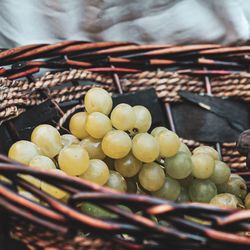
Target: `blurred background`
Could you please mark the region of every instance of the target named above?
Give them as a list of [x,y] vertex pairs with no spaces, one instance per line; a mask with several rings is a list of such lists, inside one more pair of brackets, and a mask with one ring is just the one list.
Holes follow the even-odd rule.
[[124,41],[131,41],[139,43],[173,43],[177,44],[204,43],[241,44],[248,42],[250,35],[250,0],[244,0],[130,0],[41,0],[37,1],[33,0],[0,0],[0,47],[4,48],[8,48],[31,43],[50,43],[62,40],[78,40],[99,41],[103,40]]

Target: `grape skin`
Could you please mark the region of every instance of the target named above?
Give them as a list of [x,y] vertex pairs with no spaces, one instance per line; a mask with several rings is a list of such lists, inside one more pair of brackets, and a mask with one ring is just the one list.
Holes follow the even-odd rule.
[[148,109],[143,106],[139,105],[137,105],[133,107],[133,110],[135,114],[135,121],[134,128],[137,132],[142,133],[147,132],[151,126],[152,122],[152,118],[150,113]]
[[144,164],[140,172],[139,173],[139,181],[142,187],[148,191],[153,192],[159,190],[163,185],[165,181],[165,175],[164,171],[160,165],[156,163],[153,162],[153,163]]
[[109,132],[105,135],[105,136],[102,141],[102,149],[103,151],[106,155],[107,156],[114,159],[119,159],[125,157],[129,152],[131,148],[132,144],[131,140],[127,133],[123,132],[125,131],[118,130],[114,130]]
[[39,147],[44,155],[50,158],[54,157],[58,154],[62,147],[61,138],[60,134],[57,130],[57,129],[50,125],[46,124],[42,124],[42,125],[37,126],[33,131],[31,135],[31,141]]
[[8,157],[13,160],[17,161],[23,164],[28,165],[31,160],[36,156],[41,154],[41,152],[39,148],[33,143],[25,140],[22,140],[18,141],[11,146],[8,153]]
[[101,185],[103,185],[108,181],[109,177],[109,170],[107,165],[102,161],[98,159],[93,159],[89,161],[89,166],[86,172],[80,176],[81,178],[94,183]]
[[117,128],[115,129],[126,131],[131,129],[134,127],[136,119],[135,113],[133,109],[130,105],[123,103],[121,103],[115,107],[111,113],[111,120],[113,127]]
[[167,176],[163,185],[160,189],[155,192],[152,192],[152,195],[163,199],[175,201],[178,197],[179,196],[181,191],[181,187],[179,183],[174,179],[170,177]]
[[59,154],[58,161],[60,169],[62,170],[69,175],[76,176],[82,175],[88,168],[89,166],[89,157],[87,151],[84,149],[79,145],[71,145],[61,150]]
[[128,155],[121,159],[119,159],[115,160],[114,165],[115,163],[115,170],[120,173],[123,177],[132,177],[136,175],[138,173],[142,166],[142,162],[135,158],[132,153],[129,153]]
[[88,115],[87,112],[77,112],[79,113],[75,113],[71,118],[69,124],[69,129],[72,135],[73,135],[79,139],[82,139],[88,136],[88,133],[85,128],[86,123]]
[[94,112],[90,114],[89,114],[87,118],[86,125],[86,130],[89,134],[91,136],[96,139],[100,139],[104,137],[106,133],[107,133],[112,130],[112,126],[111,121],[107,116],[99,112]]
[[101,88],[94,87],[87,92],[84,99],[84,103],[86,110],[89,114],[95,112],[100,112],[106,115],[108,115],[112,109],[113,103],[112,99],[109,93],[105,90]]
[[147,133],[140,133],[135,136],[132,141],[132,151],[134,156],[139,160],[143,162],[148,163],[155,161],[158,158],[159,154],[159,146],[155,138],[151,135]]

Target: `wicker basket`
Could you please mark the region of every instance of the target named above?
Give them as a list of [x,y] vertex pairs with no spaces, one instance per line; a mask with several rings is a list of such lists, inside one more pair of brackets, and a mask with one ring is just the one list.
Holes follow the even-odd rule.
[[[177,91],[183,90],[195,93],[205,93],[220,97],[236,97],[246,103],[250,102],[250,75],[248,71],[249,65],[250,47],[223,47],[219,45],[194,45],[184,46],[162,45],[139,45],[123,42],[103,42],[93,43],[77,41],[66,41],[50,45],[46,44],[29,45],[0,52],[0,102],[0,119],[1,123],[0,136],[4,141],[0,147],[3,154],[12,142],[29,133],[32,125],[24,119],[37,112],[43,111],[40,116],[54,124],[61,130],[65,129],[68,118],[77,110],[82,108],[82,97],[94,84],[102,87],[113,93],[123,94],[153,88],[155,89],[158,97],[164,104],[167,118],[171,129],[175,131],[176,127],[172,106],[183,101]],[[250,249],[250,237],[242,232],[250,232],[250,210],[238,210],[220,209],[201,204],[179,204],[147,196],[118,193],[73,177],[63,177],[35,169],[28,168],[10,160],[4,154],[0,156],[0,174],[10,178],[15,185],[4,185],[0,180],[0,208],[2,212],[0,219],[0,231],[5,245],[9,237],[21,240],[30,249],[169,249],[180,249]],[[70,197],[67,205],[54,199],[18,177],[17,173],[26,173],[40,178],[52,183],[70,193]],[[245,171],[245,158],[236,152],[234,140],[225,142],[209,142],[217,147],[224,161],[228,162],[233,169],[241,169],[241,173],[249,183],[249,173]],[[115,218],[105,219],[94,218],[79,211],[76,206],[84,200],[100,206],[114,214]],[[43,206],[18,195],[15,189],[17,185],[31,192],[49,205]],[[142,210],[142,215],[132,214],[119,208],[115,204],[124,204],[134,210]],[[183,138],[189,146],[196,146],[200,143],[189,138]],[[165,222],[159,225],[151,220],[152,215]],[[190,220],[189,216],[195,216],[196,220]],[[202,225],[198,219],[205,221]],[[90,235],[81,234],[88,231]],[[51,108],[51,112],[45,108]]]

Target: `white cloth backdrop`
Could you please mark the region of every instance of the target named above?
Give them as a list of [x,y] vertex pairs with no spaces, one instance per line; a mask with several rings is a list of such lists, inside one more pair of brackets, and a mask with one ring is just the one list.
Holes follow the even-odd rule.
[[0,0],[0,46],[5,48],[34,43],[48,43],[68,39],[98,41],[103,40],[126,41],[131,41],[141,43],[176,43],[181,44],[207,42],[213,42],[227,44],[239,44],[248,41],[250,37],[250,0]]

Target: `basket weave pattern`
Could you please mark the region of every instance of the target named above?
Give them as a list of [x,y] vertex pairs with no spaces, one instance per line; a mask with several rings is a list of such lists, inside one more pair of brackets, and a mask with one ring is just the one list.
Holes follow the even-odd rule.
[[[25,167],[0,155],[0,173],[11,179],[14,183],[31,192],[47,203],[47,208],[19,196],[16,192],[0,183],[0,205],[10,216],[13,225],[12,232],[32,249],[51,247],[53,249],[107,249],[116,246],[138,249],[145,248],[154,249],[165,249],[174,247],[194,249],[209,246],[215,249],[227,249],[231,246],[245,248],[250,247],[250,238],[236,233],[250,231],[250,211],[235,211],[210,207],[200,204],[177,204],[151,197],[117,193],[72,177],[62,177]],[[250,51],[248,46],[226,48],[219,45],[198,45],[182,46],[160,45],[137,45],[129,43],[116,43],[112,42],[90,43],[75,41],[68,41],[50,45],[42,44],[24,46],[0,52],[1,65],[0,74],[0,121],[8,122],[29,108],[50,99],[59,107],[62,103],[80,100],[93,83],[112,92],[126,93],[154,87],[166,106],[168,117],[171,121],[171,103],[182,102],[177,91],[186,90],[195,93],[211,93],[216,96],[230,96],[240,98],[246,102],[250,102],[250,75],[247,71]],[[62,204],[19,178],[16,173],[27,173],[45,180],[70,193],[68,205]],[[80,212],[75,208],[83,201],[89,201],[99,205],[115,214],[117,218],[106,220],[96,219]],[[224,143],[220,146],[223,159],[234,168],[244,168],[246,159],[234,151],[235,143]],[[121,204],[144,211],[142,215],[130,214],[114,205]],[[58,127],[63,126],[66,119],[75,109],[62,114]],[[200,224],[187,218],[184,214],[206,221],[206,224]],[[35,73],[44,68],[51,70],[38,78]],[[159,225],[150,220],[150,215],[166,222]],[[79,232],[91,232],[91,238],[79,236]],[[198,145],[198,142],[186,141],[191,146]],[[81,108],[81,102],[77,101],[76,106]],[[120,233],[129,235],[121,238]],[[244,176],[249,180],[249,173]],[[99,237],[105,240],[95,239]],[[84,80],[84,85],[80,84]]]

